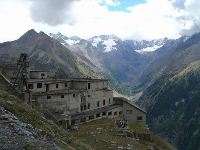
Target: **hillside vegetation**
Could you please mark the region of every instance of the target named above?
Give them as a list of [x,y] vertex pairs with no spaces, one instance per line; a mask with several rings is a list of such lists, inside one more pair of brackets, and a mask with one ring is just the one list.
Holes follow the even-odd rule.
[[[153,84],[151,85],[142,98],[141,98],[148,111],[148,122],[152,130],[161,135],[165,137],[172,143],[176,145],[178,149],[192,150],[200,148],[199,141],[200,143],[200,117],[199,119],[200,111],[200,67],[200,60],[192,63],[184,69],[177,74],[172,77],[166,77],[162,79],[158,80]],[[149,101],[146,104],[145,101]]]

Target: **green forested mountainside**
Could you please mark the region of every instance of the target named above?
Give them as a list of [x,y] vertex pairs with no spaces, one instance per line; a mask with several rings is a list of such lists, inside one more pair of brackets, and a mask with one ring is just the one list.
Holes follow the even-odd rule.
[[192,63],[187,67],[172,77],[161,78],[147,89],[145,94],[140,98],[146,108],[148,112],[148,123],[151,129],[155,132],[165,137],[172,143],[176,145],[178,149],[190,150],[199,149],[200,147],[199,143],[200,141],[200,116],[199,118],[200,112],[200,60]]

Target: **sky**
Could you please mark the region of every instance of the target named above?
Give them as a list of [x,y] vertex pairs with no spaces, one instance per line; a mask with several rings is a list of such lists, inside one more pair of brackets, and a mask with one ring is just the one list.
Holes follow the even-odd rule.
[[192,35],[200,30],[200,0],[0,0],[0,42],[16,40],[27,31],[34,28],[37,32],[42,31],[48,34],[60,32],[67,36],[78,36],[85,39],[95,36],[109,34],[113,34],[123,39],[144,40],[158,39],[166,37],[175,39],[185,35]]

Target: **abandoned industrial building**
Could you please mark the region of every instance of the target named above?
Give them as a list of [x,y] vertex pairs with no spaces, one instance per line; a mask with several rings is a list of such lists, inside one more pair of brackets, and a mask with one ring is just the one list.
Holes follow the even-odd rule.
[[108,84],[108,80],[102,79],[81,78],[77,78],[57,79],[50,77],[49,72],[40,70],[30,70],[26,54],[21,54],[20,58],[17,64],[16,72],[14,72],[14,78],[12,78],[10,84],[15,88],[16,84],[19,90],[23,93],[25,101],[29,104],[35,109],[45,114],[45,116],[54,121],[58,124],[66,128],[70,127],[74,125],[90,121],[95,119],[106,118],[110,118],[123,119],[129,122],[137,123],[142,126],[146,126],[146,112],[138,107],[126,98],[120,97],[113,97],[113,91],[109,88]]
[[126,99],[121,97],[113,97],[113,91],[108,88],[108,81],[103,79],[78,78],[66,79],[53,79],[48,77],[48,72],[40,71],[34,71],[30,71],[28,81],[27,79],[28,89],[29,92],[25,92],[25,98],[32,106],[34,108],[45,113],[56,121],[56,122],[65,127],[68,127],[72,125],[82,123],[88,121],[105,117],[112,118],[122,118],[127,120],[130,122],[136,122],[145,127],[146,121],[146,112],[141,109],[130,102]]

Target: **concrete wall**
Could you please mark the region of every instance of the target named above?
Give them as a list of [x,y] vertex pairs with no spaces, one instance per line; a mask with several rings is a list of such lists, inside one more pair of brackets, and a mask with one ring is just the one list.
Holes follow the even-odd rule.
[[30,71],[30,78],[33,79],[46,79],[48,76],[48,72],[42,71]]
[[[28,87],[32,84],[33,88],[34,89],[31,89],[29,88],[30,91],[35,92],[46,92],[46,86],[45,82],[38,82],[36,83],[28,83]],[[39,84],[42,84],[42,87],[40,88],[39,89],[37,85]]]
[[49,86],[49,90],[47,91],[54,91],[63,90],[67,90],[72,89],[72,83],[69,81],[64,82],[52,83],[48,84]]
[[[82,97],[84,96],[85,97],[84,100],[82,99],[81,106],[87,109],[82,109],[82,111],[86,111],[95,109],[103,107],[110,105],[114,104],[113,103],[113,97],[112,99],[113,92],[109,90],[100,90],[98,91],[87,91],[83,93],[82,92]],[[88,110],[88,106],[89,104],[90,108]],[[103,102],[105,99],[105,105]],[[99,106],[97,106],[97,103],[99,103]],[[85,105],[87,106],[84,106]]]
[[[133,123],[137,123],[143,126],[147,125],[146,124],[146,114],[133,106],[130,104],[126,102],[123,102],[123,117],[128,120],[128,121]],[[143,120],[140,120],[141,119]]]

